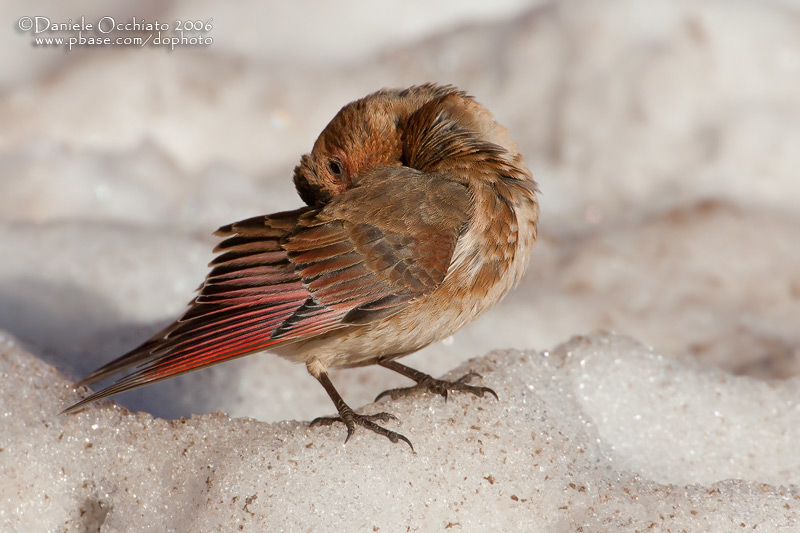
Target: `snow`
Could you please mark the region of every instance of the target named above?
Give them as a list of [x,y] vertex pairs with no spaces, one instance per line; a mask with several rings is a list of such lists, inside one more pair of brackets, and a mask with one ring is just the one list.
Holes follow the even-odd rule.
[[[5,29],[0,50],[0,331],[0,531],[371,530],[582,530],[798,531],[798,378],[800,371],[800,249],[797,245],[800,222],[800,39],[797,2],[507,2],[488,12],[483,3],[449,4],[430,14],[427,2],[388,3],[394,15],[380,16],[362,4],[312,14],[307,4],[226,6],[185,1],[127,8],[75,3],[41,6],[7,1],[0,13],[15,24],[21,16],[215,19],[214,44],[201,50],[118,47],[64,51],[31,46],[29,33]],[[334,372],[331,378],[350,406],[395,413],[417,453],[361,430],[344,446],[344,427],[308,427],[308,420],[334,412],[326,393],[304,369],[270,354],[256,355],[121,395],[73,416],[56,415],[78,397],[72,381],[142,341],[180,313],[205,274],[218,225],[300,205],[290,179],[293,167],[340,106],[377,89],[431,81],[452,83],[473,93],[511,130],[542,188],[540,237],[527,276],[506,301],[448,340],[403,359],[404,363],[436,376],[478,371],[501,398],[420,396],[370,405],[377,392],[409,382],[379,367]]]
[[[482,373],[483,383],[497,390],[500,400],[455,394],[449,400],[421,395],[365,407],[367,412],[389,409],[401,419],[397,427],[413,441],[416,451],[361,430],[345,446],[343,426],[309,427],[308,422],[263,422],[219,413],[167,421],[106,403],[71,417],[56,417],[52,414],[75,397],[70,382],[5,336],[0,349],[0,368],[5,382],[14,375],[14,393],[5,388],[0,398],[3,425],[0,460],[4,481],[0,488],[6,506],[0,509],[0,528],[11,531],[102,530],[174,531],[263,530],[409,530],[645,530],[649,528],[694,531],[748,529],[775,531],[796,529],[800,465],[794,444],[800,436],[800,388],[795,380],[772,386],[756,379],[680,363],[628,338],[602,333],[574,339],[551,352],[498,351],[471,361],[448,374],[454,378],[470,370]],[[284,382],[284,387],[303,387],[300,382]]]

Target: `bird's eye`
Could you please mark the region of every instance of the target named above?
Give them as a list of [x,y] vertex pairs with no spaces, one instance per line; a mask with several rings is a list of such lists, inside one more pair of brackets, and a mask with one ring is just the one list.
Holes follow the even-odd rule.
[[328,161],[328,167],[332,174],[336,175],[340,175],[343,171],[342,163],[337,159],[332,159]]

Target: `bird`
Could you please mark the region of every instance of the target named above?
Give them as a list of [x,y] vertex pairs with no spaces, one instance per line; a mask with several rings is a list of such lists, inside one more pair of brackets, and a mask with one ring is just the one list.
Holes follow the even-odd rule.
[[383,391],[375,401],[387,395],[396,398],[422,390],[448,397],[448,391],[497,396],[493,389],[468,384],[478,374],[470,373],[454,381],[438,380],[396,360],[448,337],[498,303],[524,275],[536,240],[539,214],[538,187],[508,130],[497,122],[490,111],[465,92],[453,86],[430,83],[399,89],[382,89],[344,106],[332,119],[294,170],[293,181],[304,206],[293,210],[253,217],[221,227],[215,234],[220,237],[210,271],[183,315],[143,344],[88,375],[75,386],[90,385],[129,370],[121,379],[61,411],[72,414],[98,399],[263,350],[306,365],[307,371],[324,387],[339,415],[316,418],[311,425],[346,424],[348,442],[357,426],[414,447],[408,438],[377,423],[397,419],[389,413],[359,414],[346,404],[328,377],[329,369],[378,365],[397,372],[416,382],[414,386]]

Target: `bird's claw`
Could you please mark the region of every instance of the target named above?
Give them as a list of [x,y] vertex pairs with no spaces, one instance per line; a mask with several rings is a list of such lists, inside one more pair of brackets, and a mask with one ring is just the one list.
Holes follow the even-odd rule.
[[347,435],[345,439],[345,443],[348,441],[354,432],[356,424],[388,438],[391,442],[396,443],[401,440],[408,444],[413,452],[414,450],[412,443],[402,434],[387,429],[375,423],[374,421],[386,422],[399,420],[396,416],[385,412],[369,415],[363,415],[350,411],[335,417],[320,417],[311,421],[310,426],[321,425],[330,425],[334,423],[340,422],[345,424],[347,428]]
[[417,391],[430,392],[441,395],[447,400],[449,391],[459,391],[468,392],[477,396],[483,397],[486,392],[499,399],[497,395],[493,389],[481,386],[474,386],[466,384],[473,378],[481,378],[481,376],[473,371],[453,381],[440,380],[427,375],[423,378],[415,385],[410,387],[391,389],[381,392],[375,399],[376,402],[387,395],[394,399],[416,393]]

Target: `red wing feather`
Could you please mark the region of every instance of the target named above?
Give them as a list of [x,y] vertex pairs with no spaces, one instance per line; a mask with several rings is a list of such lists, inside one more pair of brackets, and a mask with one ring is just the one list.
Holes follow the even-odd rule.
[[216,234],[227,238],[214,249],[222,253],[211,262],[212,269],[194,301],[181,318],[141,346],[89,375],[81,383],[90,384],[132,367],[142,368],[107,388],[93,394],[66,411],[73,411],[94,400],[260,350],[281,341],[271,339],[272,332],[306,302],[311,296],[280,242],[295,226],[299,217],[311,210],[304,208],[296,211],[249,219],[220,228]]
[[[186,313],[179,320],[136,349],[89,375],[82,383],[93,383],[134,366],[140,369],[67,409],[73,411],[94,400],[281,344],[306,339],[339,328],[383,318],[401,310],[407,303],[436,289],[444,279],[460,234],[464,230],[472,200],[463,186],[401,167],[384,167],[375,171],[361,186],[340,194],[321,210],[307,208],[244,220],[221,228],[216,234],[226,238],[214,249],[221,254],[210,263],[212,269]],[[403,213],[393,217],[386,213]]]

